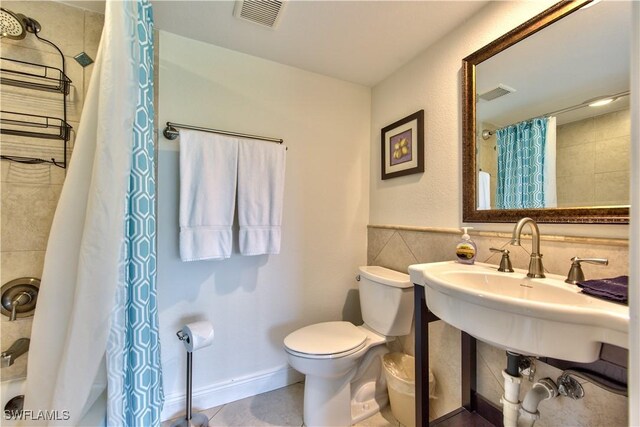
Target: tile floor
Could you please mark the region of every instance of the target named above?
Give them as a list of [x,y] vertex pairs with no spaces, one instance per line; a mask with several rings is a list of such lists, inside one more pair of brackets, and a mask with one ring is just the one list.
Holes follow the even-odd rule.
[[[227,404],[202,411],[209,419],[210,427],[225,426],[248,427],[271,426],[302,426],[303,391],[304,387],[303,383],[297,383],[292,385],[266,393],[247,398]],[[391,413],[388,405],[379,413],[355,425],[363,427],[380,427],[401,426]],[[162,422],[161,427],[170,427],[174,420]]]

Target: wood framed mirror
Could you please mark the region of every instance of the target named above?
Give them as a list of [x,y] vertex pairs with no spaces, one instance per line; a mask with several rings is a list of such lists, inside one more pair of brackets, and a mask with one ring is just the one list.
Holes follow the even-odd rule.
[[[530,217],[541,223],[629,223],[629,179],[628,152],[630,143],[629,88],[629,68],[630,12],[625,15],[625,2],[593,2],[589,0],[561,1],[462,60],[463,222],[515,222],[523,217]],[[553,166],[553,173],[544,176],[545,192],[543,204],[516,206],[503,202],[506,168],[504,158],[507,129],[540,117],[553,119],[553,128],[548,127],[547,135],[554,134],[550,160],[545,156],[544,164]],[[595,100],[602,100],[611,95],[615,102],[604,111],[589,107]],[[620,129],[613,132],[610,124],[599,130],[593,126],[606,120],[613,120]],[[497,168],[481,175],[483,164]],[[601,59],[605,62],[591,68],[588,64]],[[589,134],[576,134],[578,128],[589,129]],[[583,30],[576,30],[576,25],[588,26]],[[554,88],[557,92],[552,96],[546,94]],[[594,35],[590,40],[584,40],[587,34]],[[585,59],[577,52],[585,52]],[[515,74],[506,74],[513,68]],[[482,188],[477,188],[482,178]]]

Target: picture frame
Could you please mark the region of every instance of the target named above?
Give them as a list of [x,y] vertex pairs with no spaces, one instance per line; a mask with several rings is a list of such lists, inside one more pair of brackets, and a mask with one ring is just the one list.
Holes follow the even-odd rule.
[[420,110],[381,129],[381,178],[382,180],[424,172],[424,110]]

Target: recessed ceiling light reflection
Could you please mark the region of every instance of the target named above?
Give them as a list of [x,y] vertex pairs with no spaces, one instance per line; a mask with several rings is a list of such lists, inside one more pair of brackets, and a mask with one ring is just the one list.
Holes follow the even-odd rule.
[[616,99],[614,98],[602,98],[604,99],[599,99],[592,102],[588,104],[591,107],[598,107],[610,104],[612,102]]

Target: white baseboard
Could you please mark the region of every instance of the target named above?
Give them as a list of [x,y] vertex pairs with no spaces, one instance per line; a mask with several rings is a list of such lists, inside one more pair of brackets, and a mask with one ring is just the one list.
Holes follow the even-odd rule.
[[[288,366],[282,366],[274,369],[262,371],[243,377],[213,384],[193,390],[192,397],[193,412],[210,408],[287,386],[303,380],[305,376]],[[175,418],[185,414],[185,403],[186,393],[182,392],[166,396],[161,418],[163,421]]]

